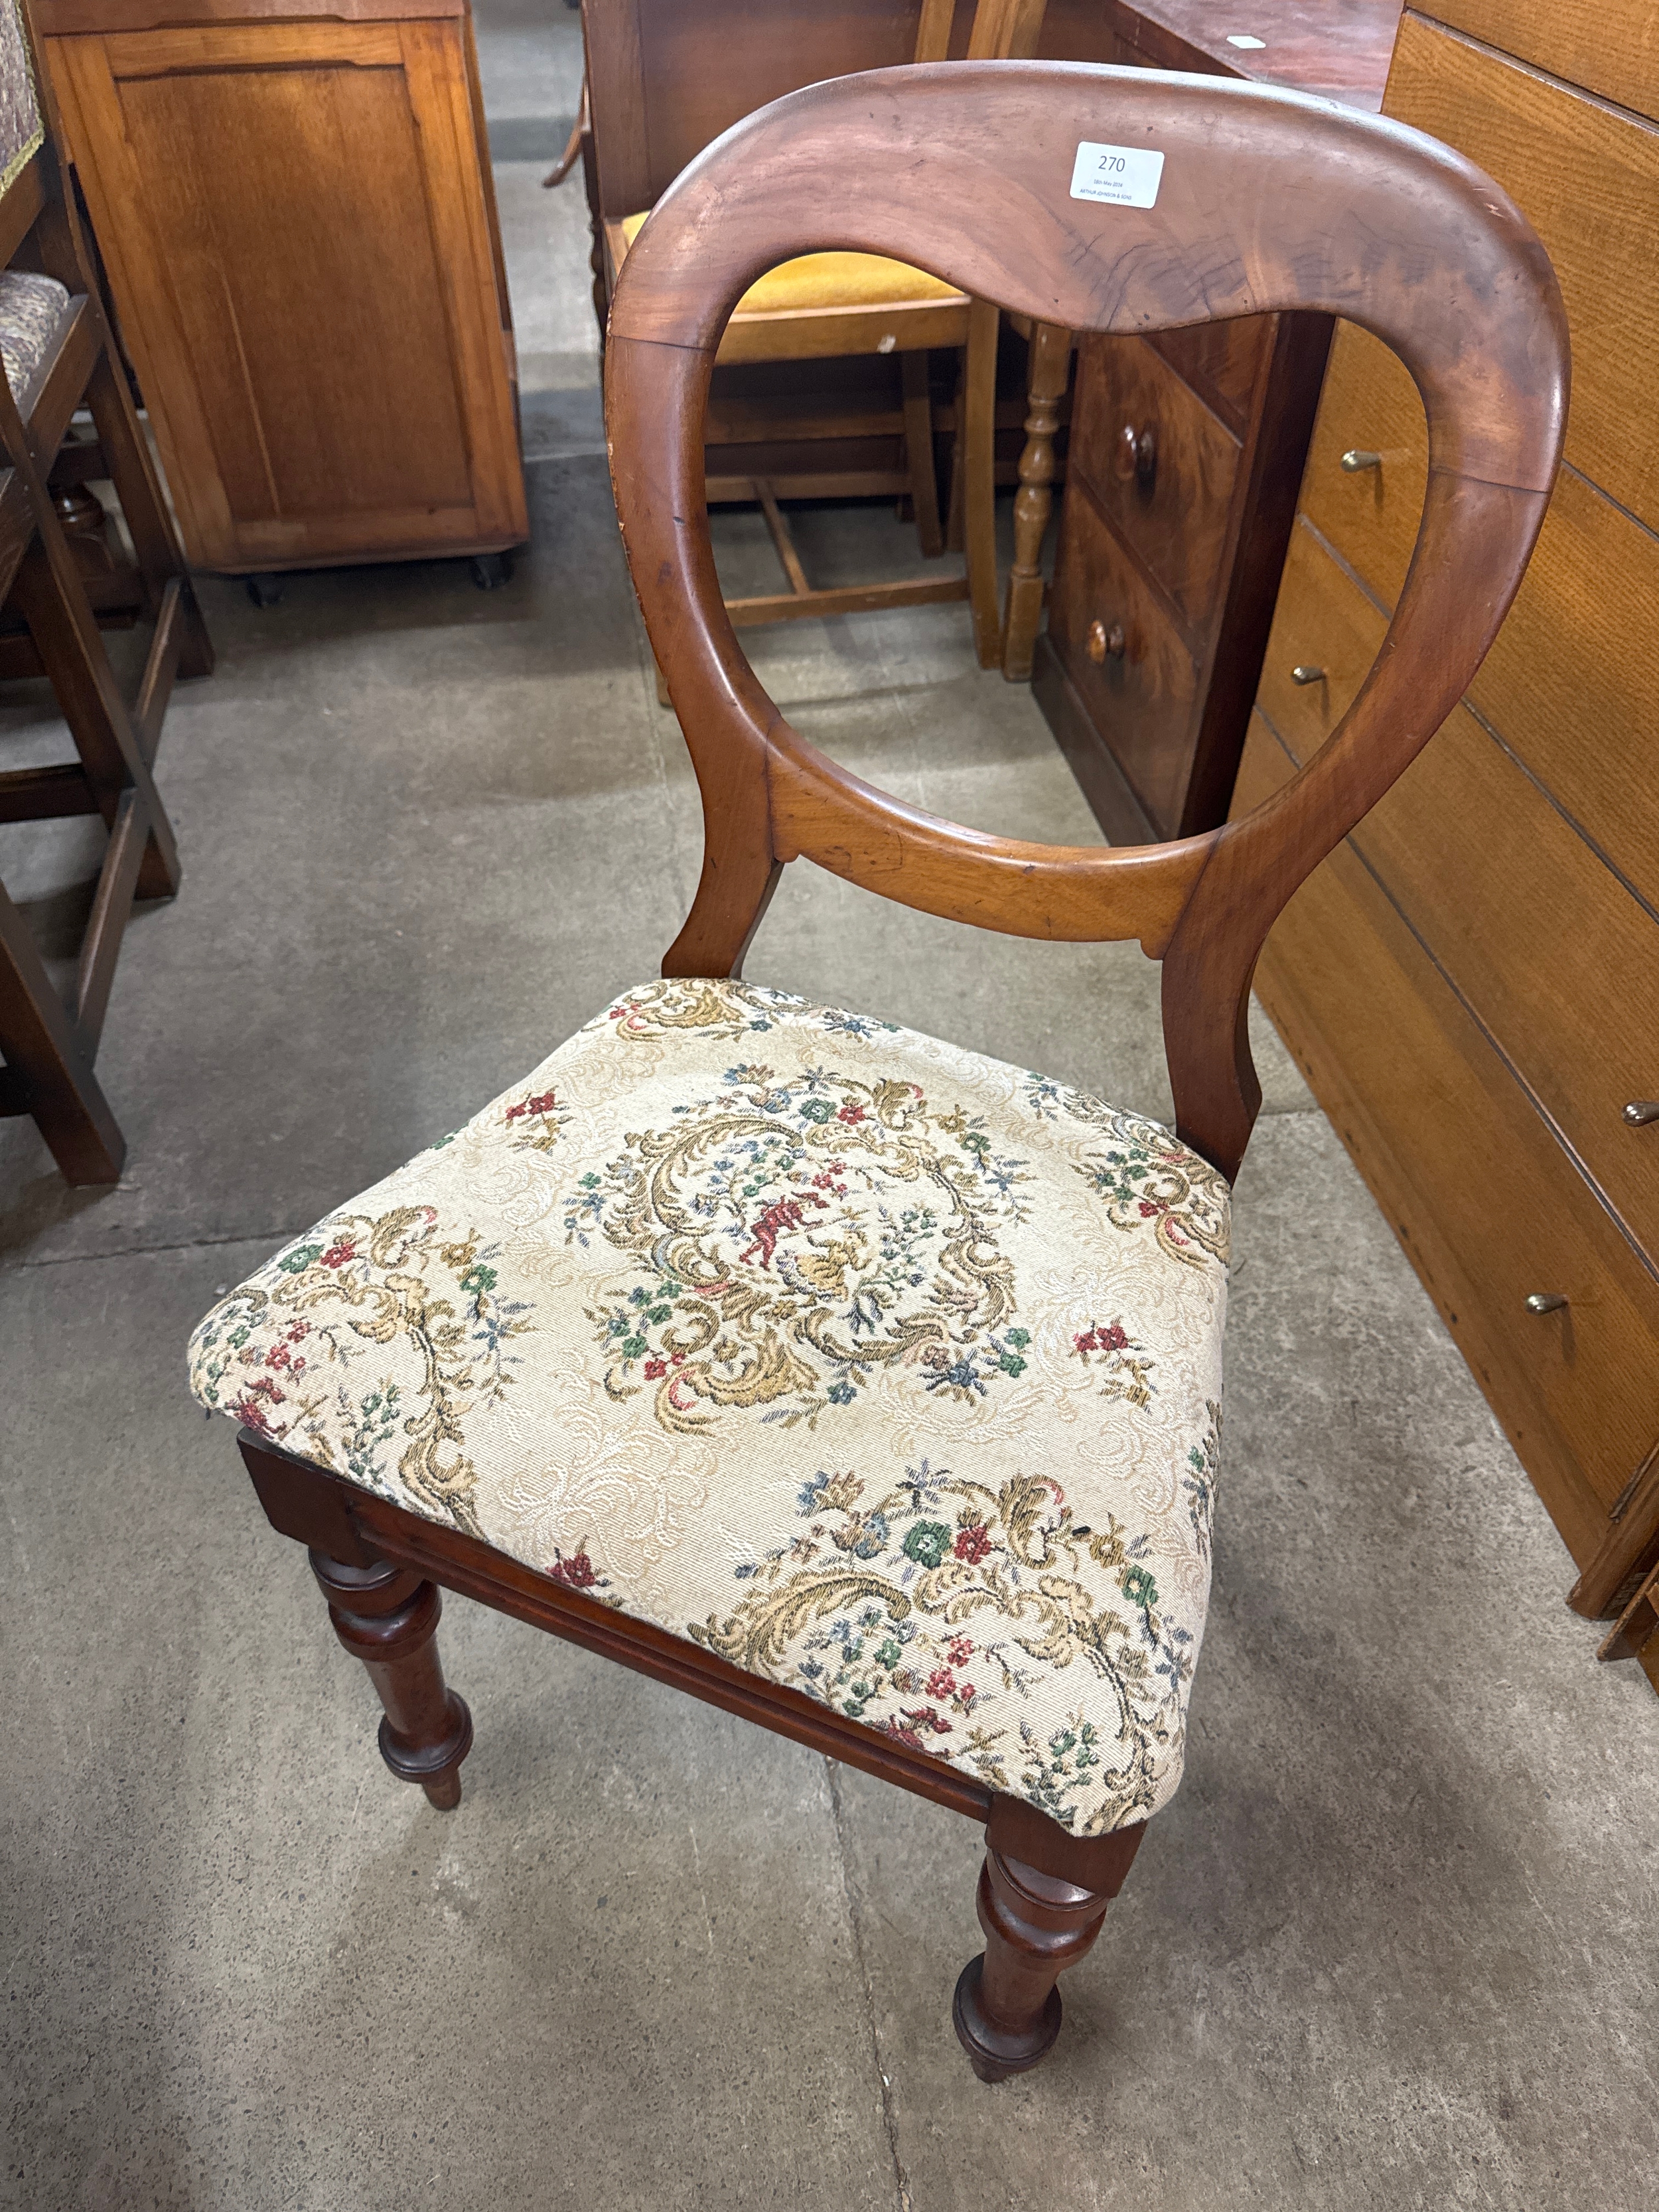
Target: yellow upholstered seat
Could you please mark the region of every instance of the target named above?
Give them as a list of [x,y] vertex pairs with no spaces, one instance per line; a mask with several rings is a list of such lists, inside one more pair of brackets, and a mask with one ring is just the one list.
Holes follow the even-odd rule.
[[[957,288],[922,270],[887,257],[847,252],[824,252],[793,258],[766,274],[741,297],[734,312],[739,315],[810,309],[854,309],[915,301],[955,300],[963,296]],[[625,217],[622,228],[630,246],[647,219],[647,211]]]

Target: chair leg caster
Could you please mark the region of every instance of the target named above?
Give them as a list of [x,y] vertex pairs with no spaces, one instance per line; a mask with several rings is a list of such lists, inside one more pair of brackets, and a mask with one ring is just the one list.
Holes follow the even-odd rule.
[[1035,2067],[1045,2057],[1058,2039],[1062,2021],[1062,2003],[1058,1987],[1050,1989],[1035,2024],[1019,2031],[1001,2027],[987,2016],[981,2001],[985,1957],[982,1953],[965,1966],[957,1984],[952,2007],[953,2027],[977,2078],[993,2085]]
[[271,573],[256,573],[245,576],[244,582],[247,596],[255,606],[263,609],[279,604],[283,595],[288,580],[285,574]]
[[494,553],[473,556],[470,564],[471,579],[476,588],[481,591],[490,591],[501,587],[511,580],[512,566],[510,556],[504,553]]

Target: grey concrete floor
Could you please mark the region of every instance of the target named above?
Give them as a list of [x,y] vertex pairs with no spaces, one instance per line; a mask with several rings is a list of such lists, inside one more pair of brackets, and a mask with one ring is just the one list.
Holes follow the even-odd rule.
[[[384,2212],[398,2208],[1121,2208],[1157,2212],[1325,2208],[1648,2206],[1659,2147],[1652,2057],[1659,1707],[1635,1670],[1595,1668],[1590,1632],[1563,1611],[1569,1560],[1376,1210],[1269,1031],[1260,1039],[1269,1103],[1240,1185],[1217,1581],[1182,1793],[1158,1821],[1094,1955],[1069,1979],[1066,2035],[1045,2070],[991,2091],[973,2081],[949,2031],[950,1989],[973,1950],[977,1836],[969,1825],[458,1600],[446,1616],[446,1661],[479,1724],[461,1810],[441,1817],[380,1765],[368,1686],[334,1644],[301,1558],[264,1524],[230,1442],[185,1396],[184,1337],[220,1286],[523,1072],[620,985],[651,974],[695,882],[699,817],[678,726],[656,704],[598,453],[578,199],[530,193],[573,90],[570,20],[490,0],[483,39],[521,323],[541,332],[533,542],[509,588],[480,596],[461,564],[299,577],[273,610],[207,581],[219,672],[175,696],[159,765],[187,866],[180,898],[139,915],[123,955],[100,1069],[131,1144],[118,1190],[67,1193],[28,1125],[0,1124],[0,1471],[6,1502],[1,2203],[37,2212]],[[1156,1112],[1166,1108],[1152,969],[1133,948],[1048,948],[965,933],[793,869],[754,949],[751,975],[943,1032]],[[1034,836],[1087,840],[1091,823],[1028,695],[974,670],[959,609],[758,634],[756,663],[798,722],[860,771],[937,811]],[[0,833],[0,872],[52,945],[68,941],[97,845],[72,826]],[[912,557],[888,513],[811,516],[802,533],[825,579]],[[3,765],[61,748],[46,701],[25,694],[0,729]],[[732,580],[765,573],[761,534],[737,516],[719,534]]]

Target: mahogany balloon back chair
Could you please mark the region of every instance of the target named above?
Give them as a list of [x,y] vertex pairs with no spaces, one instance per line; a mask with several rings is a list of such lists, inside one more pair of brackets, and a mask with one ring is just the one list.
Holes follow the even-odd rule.
[[[440,1584],[481,1600],[988,1824],[978,1906],[988,1946],[957,1983],[954,2022],[976,2072],[992,2081],[1036,2063],[1059,2033],[1058,1973],[1088,1951],[1152,1814],[1175,1791],[1208,1586],[1230,1192],[1261,1099],[1246,1043],[1247,994],[1264,934],[1296,887],[1390,786],[1460,699],[1516,591],[1558,466],[1569,365],[1562,307],[1545,252],[1504,191],[1457,155],[1398,125],[1253,85],[1087,67],[1014,63],[897,69],[821,83],[750,116],[687,167],[629,254],[611,313],[607,425],[631,572],[703,793],[707,849],[695,907],[657,981],[623,991],[520,1085],[277,1255],[202,1322],[191,1346],[197,1395],[240,1419],[245,1460],[275,1527],[308,1545],[339,1638],[375,1679],[386,1762],[449,1808],[472,1731],[434,1656]],[[1431,462],[1412,568],[1375,667],[1340,727],[1292,782],[1241,820],[1154,848],[1054,848],[988,836],[920,813],[849,775],[789,727],[755,678],[721,604],[702,497],[703,404],[726,315],[760,271],[818,247],[900,256],[1037,322],[1130,332],[1270,310],[1313,309],[1362,323],[1404,358],[1426,403]],[[1039,939],[1136,939],[1159,959],[1177,1133],[1057,1083],[870,1018],[815,1006],[737,979],[781,868],[799,857],[922,911]]]

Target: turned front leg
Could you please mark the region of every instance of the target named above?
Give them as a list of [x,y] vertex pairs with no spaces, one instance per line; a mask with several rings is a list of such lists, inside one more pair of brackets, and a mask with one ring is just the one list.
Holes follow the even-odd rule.
[[1040,556],[1053,505],[1052,488],[1056,472],[1054,443],[1070,368],[1071,332],[1059,326],[1037,322],[1031,330],[1025,441],[1018,465],[1020,488],[1014,504],[1014,553],[1002,626],[1003,673],[1009,681],[1030,680],[1033,650],[1041,620],[1044,591]]
[[380,1561],[364,1568],[345,1565],[313,1549],[308,1553],[313,1571],[329,1602],[330,1620],[344,1650],[364,1663],[385,1708],[378,1741],[386,1764],[399,1779],[420,1784],[434,1808],[451,1810],[461,1802],[459,1767],[472,1744],[472,1723],[465,1701],[444,1684],[434,1638],[441,1612],[440,1591],[415,1571]]
[[994,2083],[1033,2067],[1045,2057],[1058,2038],[1063,2014],[1057,1977],[1087,1954],[1099,1933],[1109,1904],[1121,1887],[1143,1832],[1139,1823],[1117,1838],[1102,1838],[1079,1850],[1087,1886],[1042,1872],[989,1842],[977,1890],[977,1913],[987,1939],[987,1950],[966,1966],[957,1985],[953,2010],[955,2029],[980,2080]]

